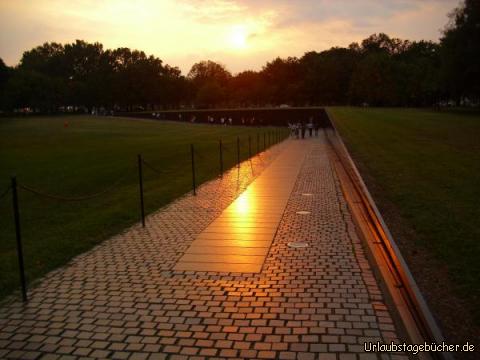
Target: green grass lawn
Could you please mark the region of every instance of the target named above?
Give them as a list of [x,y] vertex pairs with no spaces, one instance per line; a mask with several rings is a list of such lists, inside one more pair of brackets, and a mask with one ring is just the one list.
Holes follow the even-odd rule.
[[[200,183],[219,175],[218,141],[220,137],[228,150],[224,152],[225,170],[236,164],[236,137],[241,137],[241,159],[248,157],[248,136],[252,137],[252,152],[257,150],[257,134],[261,135],[261,148],[264,132],[277,130],[273,128],[226,127],[196,124],[162,122],[134,119],[77,116],[73,117],[43,117],[0,119],[0,194],[10,185],[10,175],[16,174],[20,182],[50,193],[66,196],[77,196],[101,191],[120,179],[117,189],[98,198],[80,202],[63,202],[41,198],[21,190],[19,194],[27,280],[30,281],[63,264],[76,255],[138,221],[139,213],[137,154],[141,153],[145,160],[164,173],[160,176],[144,167],[146,211],[151,212],[181,195],[191,190],[190,144],[193,143],[200,156],[197,157],[197,182]],[[11,193],[0,201],[0,299],[19,286],[11,199]],[[63,127],[66,119],[69,123],[68,128]]]
[[466,112],[437,112],[424,110],[402,109],[329,108],[329,113],[333,118],[352,155],[361,162],[378,185],[386,198],[398,207],[400,214],[412,227],[418,235],[418,245],[430,251],[447,267],[453,281],[458,285],[457,292],[471,303],[477,324],[480,324],[480,234],[480,115]]

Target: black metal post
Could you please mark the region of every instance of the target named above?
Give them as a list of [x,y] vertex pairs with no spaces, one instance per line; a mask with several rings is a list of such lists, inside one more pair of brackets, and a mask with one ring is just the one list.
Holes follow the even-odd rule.
[[240,140],[238,136],[237,139],[237,167],[240,167]]
[[264,138],[263,141],[264,139],[263,143],[264,147],[263,145],[264,150],[266,150],[266,134],[264,131],[263,138]]
[[19,266],[20,279],[22,292],[22,298],[25,303],[28,299],[27,296],[26,285],[24,264],[22,243],[21,236],[20,218],[19,211],[18,199],[17,186],[17,181],[14,175],[11,180],[13,207],[15,226],[16,238],[17,250],[17,254]]
[[195,163],[194,150],[194,146],[195,145],[191,144],[191,156],[192,174],[192,179],[193,195],[196,195],[196,187],[195,170]]
[[143,169],[142,167],[143,163],[141,154],[138,154],[137,158],[138,162],[139,187],[140,203],[142,227],[145,227],[145,216],[144,201],[143,180]]
[[219,153],[220,171],[220,176],[223,177],[223,151],[222,140],[219,140]]
[[260,151],[260,136],[257,132],[257,155]]
[[249,157],[250,159],[252,155],[251,142],[251,136],[248,137],[249,145]]

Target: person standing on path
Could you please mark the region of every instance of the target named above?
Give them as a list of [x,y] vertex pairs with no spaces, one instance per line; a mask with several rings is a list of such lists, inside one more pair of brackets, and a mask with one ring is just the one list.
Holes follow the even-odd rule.
[[305,138],[306,126],[305,121],[302,121],[301,124],[301,136],[303,140]]
[[309,137],[311,138],[312,137],[313,123],[313,117],[310,117],[309,119],[309,123],[307,125],[309,133]]
[[318,136],[320,125],[319,121],[316,119],[315,118],[314,123],[315,137],[319,137]]
[[296,124],[294,123],[289,123],[288,125],[290,132],[290,137],[293,138],[295,137],[296,133]]

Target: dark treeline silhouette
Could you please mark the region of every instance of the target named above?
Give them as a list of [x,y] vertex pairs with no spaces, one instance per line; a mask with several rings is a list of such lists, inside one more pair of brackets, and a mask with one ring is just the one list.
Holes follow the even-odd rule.
[[178,68],[164,64],[160,59],[140,51],[123,48],[105,50],[101,44],[80,41],[70,44],[47,43],[24,53],[18,66],[10,68],[0,58],[0,108],[7,112],[17,109],[31,109],[42,112],[79,109],[83,111],[95,109],[119,110],[166,109],[185,107],[207,108],[276,106],[286,104],[293,106],[327,105],[424,106],[447,104],[478,104],[480,97],[480,0],[466,0],[450,14],[450,20],[439,43],[428,41],[411,41],[392,38],[383,33],[372,35],[360,43],[354,43],[346,48],[335,47],[321,52],[307,52],[301,57],[277,58],[269,62],[259,71],[246,71],[233,75],[222,65],[211,61],[204,61],[194,64],[187,76],[183,76]]

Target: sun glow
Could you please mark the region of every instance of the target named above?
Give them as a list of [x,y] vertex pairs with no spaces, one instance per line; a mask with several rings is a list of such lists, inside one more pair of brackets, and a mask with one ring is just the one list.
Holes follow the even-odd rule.
[[243,26],[234,26],[231,30],[228,37],[228,41],[231,47],[235,49],[244,49],[248,46],[247,41],[249,35],[247,29]]

